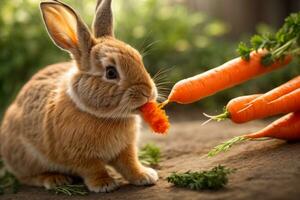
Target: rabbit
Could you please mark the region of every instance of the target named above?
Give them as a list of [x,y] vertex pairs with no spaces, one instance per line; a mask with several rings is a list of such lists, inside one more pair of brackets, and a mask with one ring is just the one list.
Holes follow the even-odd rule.
[[91,192],[111,192],[119,187],[119,183],[110,176],[106,168],[108,166],[114,167],[129,183],[142,186],[155,184],[159,178],[156,170],[144,166],[139,162],[137,152],[137,143],[141,122],[138,109],[147,102],[157,100],[157,90],[154,82],[144,66],[142,58],[139,52],[129,45],[115,38],[113,30],[113,16],[111,6],[112,0],[98,0],[92,31],[89,31],[88,27],[71,7],[59,1],[53,0],[48,0],[40,3],[40,7],[44,23],[51,39],[59,48],[70,53],[72,58],[70,62],[55,64],[46,67],[33,76],[21,90],[14,101],[6,111],[1,125],[0,142],[1,156],[5,164],[5,168],[11,173],[23,184],[51,189],[63,185],[72,183],[72,177],[76,176],[81,177],[84,183]]

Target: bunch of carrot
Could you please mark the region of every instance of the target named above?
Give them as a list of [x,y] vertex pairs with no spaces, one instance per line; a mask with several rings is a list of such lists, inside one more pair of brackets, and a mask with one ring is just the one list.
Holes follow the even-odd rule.
[[[288,140],[300,140],[300,112],[292,113],[292,112],[300,110],[300,103],[297,102],[300,100],[300,76],[267,93],[262,95],[252,95],[239,97],[230,101],[226,107],[226,111],[220,115],[216,116],[209,116],[211,119],[219,121],[226,119],[230,119],[234,122],[241,123],[276,115],[281,114],[291,113],[284,117],[276,121],[264,129],[256,133],[250,134],[243,136],[237,137],[213,149],[209,154],[211,156],[223,151],[228,150],[233,144],[250,139],[264,137],[270,137]],[[292,56],[287,56],[274,62],[272,65],[266,67],[260,62],[262,57],[268,53],[265,51],[255,51],[251,53],[249,61],[239,58],[233,60],[226,63],[219,67],[194,77],[187,79],[181,81],[175,85],[166,103],[174,101],[183,104],[193,102],[222,90],[233,86],[250,79],[258,75],[266,73],[286,65],[292,60]]]
[[[168,129],[167,118],[161,108],[171,102],[176,102],[182,104],[189,104],[226,89],[242,83],[260,75],[265,74],[282,67],[290,63],[294,57],[299,56],[300,46],[300,12],[291,15],[287,17],[284,24],[280,30],[274,35],[270,34],[261,36],[256,34],[251,40],[251,47],[241,43],[238,49],[240,56],[216,68],[195,76],[178,82],[173,88],[167,100],[160,105],[154,103],[146,104],[141,110],[145,120],[149,122],[154,130],[159,132],[163,132]],[[217,116],[208,116],[212,119],[217,120],[223,120],[228,118],[237,123],[242,123],[253,120],[275,115],[288,113],[300,110],[300,103],[298,106],[297,102],[300,96],[300,78],[298,77],[289,82],[263,95],[258,95],[242,97],[232,100],[227,106],[226,112]]]
[[[265,66],[261,63],[261,59],[269,52],[261,50],[251,52],[249,62],[240,57],[226,63],[221,66],[191,78],[183,80],[175,85],[167,101],[162,106],[170,102],[175,102],[184,104],[193,102],[215,93],[243,82],[257,76],[271,71],[287,65],[292,60],[292,56],[287,56],[282,59],[277,60],[269,66]],[[217,116],[208,116],[212,119],[219,121],[229,118],[236,123],[242,123],[275,115],[288,113],[300,110],[300,105],[297,100],[300,100],[300,76],[285,84],[263,95],[254,95],[239,97],[229,102],[224,113]],[[300,119],[299,114],[291,114],[275,122],[262,131],[252,134],[236,138],[218,147],[213,152],[217,152],[221,149],[231,146],[235,143],[243,141],[250,138],[265,137],[273,137],[281,139],[300,139],[300,129],[297,129],[297,122],[300,124]],[[292,126],[287,126],[292,123],[296,123]],[[210,155],[215,154],[210,152]]]
[[280,114],[283,114],[291,112],[300,110],[300,105],[298,102],[300,99],[300,75],[286,83],[262,95],[253,95],[249,96],[239,97],[230,101],[226,106],[226,110],[223,114],[216,116],[209,116],[210,118],[218,121],[223,120],[229,118],[236,123],[244,123],[252,120],[259,119]]
[[[167,100],[161,105],[164,106],[171,102],[176,102],[182,104],[192,103],[223,90],[242,83],[256,77],[280,68],[290,63],[294,57],[299,57],[300,47],[300,12],[289,16],[280,30],[276,34],[262,35],[264,36],[256,35],[251,39],[251,47],[241,43],[238,49],[240,56],[218,67],[193,77],[178,82],[173,88]],[[208,116],[211,120],[215,120],[219,121],[230,118],[233,122],[240,123],[244,123],[252,120],[264,118],[280,114],[288,114],[274,122],[261,131],[243,136],[237,137],[215,148],[209,155],[213,155],[221,151],[227,150],[234,144],[243,141],[255,138],[270,137],[287,140],[300,140],[300,103],[297,102],[300,100],[300,76],[277,88],[263,95],[253,95],[236,98],[229,102],[224,113],[217,116]]]
[[230,101],[226,107],[226,112],[218,116],[211,117],[212,119],[221,120],[228,118],[237,123],[243,123],[249,121],[279,114],[287,114],[280,118],[261,130],[257,132],[236,137],[214,148],[208,155],[213,156],[221,152],[226,151],[233,145],[244,141],[267,137],[291,141],[300,141],[300,106],[298,102],[300,99],[300,75],[290,81],[278,87],[263,95],[252,95],[239,97]]

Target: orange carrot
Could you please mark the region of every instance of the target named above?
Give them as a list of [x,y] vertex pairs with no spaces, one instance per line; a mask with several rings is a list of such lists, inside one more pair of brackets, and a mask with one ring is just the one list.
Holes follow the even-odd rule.
[[284,117],[283,117],[277,120],[268,126],[261,130],[257,132],[250,134],[245,135],[244,137],[250,139],[260,138],[264,137],[268,137],[285,140],[289,141],[293,141],[300,140],[300,112],[296,112],[285,115]]
[[294,78],[286,83],[285,83],[278,87],[262,95],[258,98],[250,102],[248,106],[258,103],[261,101],[270,102],[276,99],[293,91],[299,88],[300,88],[300,76],[298,76]]
[[232,122],[233,121],[237,123],[242,123],[250,121],[255,119],[259,119],[280,114],[285,114],[291,112],[300,110],[300,103],[299,105],[300,97],[300,89],[297,89],[293,91],[274,100],[270,102],[262,102],[258,104],[253,104],[249,107],[231,115]]
[[261,51],[256,52],[252,52],[250,56],[252,58],[248,61],[244,60],[240,57],[232,60],[214,69],[208,71],[201,74],[178,82],[173,88],[168,98],[168,102],[175,102],[183,104],[193,103],[194,102],[223,90],[237,85],[257,76],[264,74],[279,68],[289,63],[292,59],[289,55],[283,60],[279,60],[275,62],[269,66],[264,66],[261,62],[262,57],[266,55],[266,51]]
[[290,141],[300,141],[300,112],[295,112],[286,115],[283,117],[275,121],[263,129],[257,132],[241,136],[236,137],[216,147],[211,151],[207,154],[211,157],[221,152],[226,151],[235,144],[245,141],[250,140],[267,137],[272,138],[280,139]]
[[259,94],[253,94],[255,95],[250,95],[238,97],[233,99],[228,103],[226,107],[226,111],[222,114],[217,116],[212,116],[205,114],[204,115],[212,119],[212,120],[221,121],[225,119],[230,118],[231,114],[232,113],[236,113],[243,109],[247,107],[248,104],[263,95]]
[[227,108],[230,112],[231,113],[235,113],[245,108],[248,104],[249,103],[252,101],[253,101],[261,96],[261,94],[253,94],[255,95],[250,95],[238,97],[232,100],[228,103]]
[[224,120],[230,118],[233,122],[238,123],[243,123],[251,121],[251,120],[260,119],[280,114],[284,114],[300,110],[300,105],[298,101],[300,101],[300,88],[299,88],[270,102],[264,101],[256,101],[259,103],[252,104],[248,106],[241,110],[237,110],[240,108],[233,103],[234,101],[229,102],[224,113],[216,116],[208,116],[212,119],[218,121]]
[[151,127],[154,132],[163,134],[167,132],[170,126],[168,119],[168,116],[167,116],[165,111],[160,108],[158,103],[154,102],[151,102],[147,103],[140,108],[143,118]]

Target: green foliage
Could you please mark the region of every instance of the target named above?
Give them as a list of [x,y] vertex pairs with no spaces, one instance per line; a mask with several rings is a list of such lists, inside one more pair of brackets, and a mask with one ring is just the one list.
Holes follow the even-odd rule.
[[270,52],[264,57],[263,56],[262,63],[266,66],[271,64],[276,60],[284,58],[284,56],[289,55],[299,56],[300,48],[300,12],[298,13],[294,13],[285,19],[285,22],[281,29],[278,32],[274,34],[254,35],[251,39],[251,48],[247,47],[243,43],[239,46],[238,50],[241,56],[247,60],[249,60],[250,52],[253,50],[266,49]]
[[43,27],[43,23],[40,16],[38,5],[38,1],[26,0],[21,1],[15,0],[2,0],[0,8],[0,89],[0,94],[1,98],[0,105],[0,110],[3,110],[6,105],[10,102],[16,93],[24,83],[33,73],[46,64],[49,64],[66,58],[66,54],[59,51],[57,49],[50,41]]
[[6,172],[4,176],[0,178],[0,195],[3,195],[5,193],[17,193],[19,189],[20,185],[20,184],[16,178],[11,174],[7,172]]
[[239,45],[238,49],[238,53],[240,54],[242,58],[248,61],[249,59],[250,61],[250,55],[251,49],[249,49],[249,48],[245,43],[241,42]]
[[89,194],[88,190],[87,189],[84,185],[65,185],[61,186],[58,186],[53,189],[50,190],[50,192],[52,192],[56,194],[60,194],[70,196],[85,196]]
[[206,189],[211,190],[217,190],[223,188],[228,182],[228,175],[234,172],[235,170],[227,168],[223,166],[220,165],[208,171],[196,172],[188,172],[190,171],[183,173],[172,173],[168,178],[167,176],[167,181],[174,184],[175,186],[187,188],[194,190],[202,190]]
[[140,150],[139,155],[139,159],[141,162],[142,163],[146,165],[158,165],[160,161],[161,157],[161,153],[160,148],[153,144],[147,144]]
[[[149,71],[153,74],[163,67],[171,67],[175,66],[173,70],[169,72],[169,77],[172,81],[176,81],[184,77],[203,71],[206,67],[220,64],[226,57],[225,49],[228,48],[223,41],[217,39],[227,32],[227,26],[223,23],[217,20],[212,19],[208,16],[202,13],[192,13],[180,4],[173,4],[171,5],[167,2],[155,0],[139,1],[139,2],[130,0],[122,3],[119,7],[125,8],[124,12],[117,12],[117,36],[139,49],[145,56],[145,63]],[[130,18],[128,15],[130,12]]]

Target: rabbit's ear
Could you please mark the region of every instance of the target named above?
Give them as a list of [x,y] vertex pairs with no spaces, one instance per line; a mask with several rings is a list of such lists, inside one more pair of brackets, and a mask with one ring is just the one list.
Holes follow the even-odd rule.
[[93,24],[93,33],[96,38],[108,36],[114,36],[113,27],[113,16],[111,4],[112,4],[112,0],[98,0],[97,3],[96,9],[96,13]]
[[52,39],[57,46],[72,53],[76,60],[82,60],[84,55],[89,52],[93,44],[93,39],[90,32],[85,24],[72,8],[58,1],[50,0],[51,1],[41,2],[40,6],[45,24],[47,28],[49,34]]

